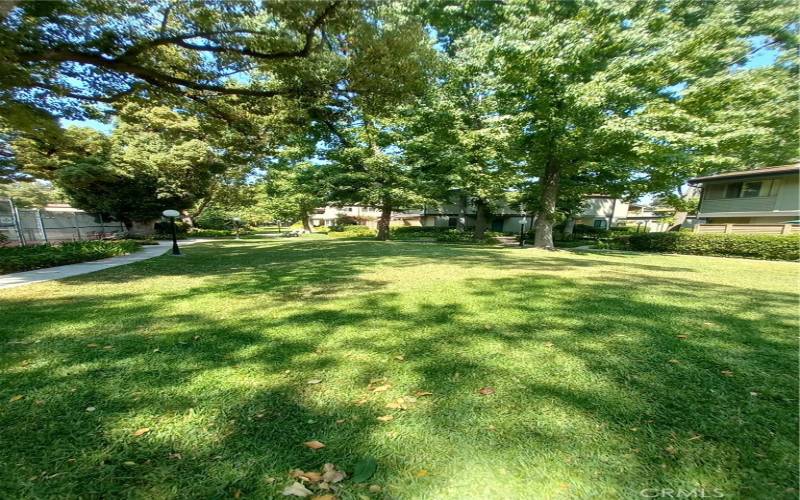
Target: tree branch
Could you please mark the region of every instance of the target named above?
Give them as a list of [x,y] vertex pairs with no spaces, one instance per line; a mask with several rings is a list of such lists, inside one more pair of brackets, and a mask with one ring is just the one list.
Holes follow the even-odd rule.
[[[244,56],[267,60],[274,60],[307,57],[311,51],[315,34],[327,18],[331,16],[340,3],[340,0],[336,0],[327,6],[314,20],[304,35],[305,39],[303,47],[297,50],[267,53],[254,50],[248,47],[230,47],[191,43],[186,41],[195,38],[202,38],[215,43],[214,36],[225,34],[261,34],[268,35],[269,33],[261,31],[241,29],[198,32],[154,39],[130,48],[116,59],[123,60],[129,60],[147,50],[161,45],[176,45],[190,50],[206,52],[239,54]],[[167,13],[165,11],[165,21]]]

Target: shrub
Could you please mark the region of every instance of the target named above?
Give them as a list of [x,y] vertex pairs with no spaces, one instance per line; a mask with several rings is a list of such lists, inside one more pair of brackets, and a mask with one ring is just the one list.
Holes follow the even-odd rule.
[[366,226],[354,226],[335,226],[331,227],[328,233],[329,236],[337,238],[356,238],[375,237],[377,233],[376,231]]
[[699,255],[726,256],[733,256],[775,260],[800,260],[800,235],[715,234],[707,234],[687,232],[667,232],[663,233],[646,233],[634,234],[630,236],[630,249],[644,251],[677,253]]
[[4,246],[8,243],[9,239],[7,235],[2,233],[0,233],[0,247]]
[[434,239],[438,236],[448,233],[451,229],[447,227],[421,226],[400,226],[390,228],[390,235],[392,239]]
[[593,226],[581,224],[576,224],[573,229],[573,234],[577,236],[582,236],[589,235],[593,237],[607,237],[611,233],[607,229],[597,228]]
[[[171,235],[171,223],[168,221],[159,221],[154,224],[154,232],[160,234],[167,234]],[[176,232],[178,234],[185,234],[189,230],[189,226],[182,221],[175,220]]]
[[32,246],[8,247],[0,248],[0,270],[2,274],[96,260],[131,253],[141,248],[137,241],[125,240],[115,240],[109,241],[93,240],[89,241],[71,242],[55,245],[48,244]]
[[493,237],[485,235],[483,239],[479,241],[475,240],[474,232],[470,231],[460,231],[456,229],[450,229],[445,232],[436,235],[436,241],[446,243],[474,243],[487,244],[496,243],[496,241]]

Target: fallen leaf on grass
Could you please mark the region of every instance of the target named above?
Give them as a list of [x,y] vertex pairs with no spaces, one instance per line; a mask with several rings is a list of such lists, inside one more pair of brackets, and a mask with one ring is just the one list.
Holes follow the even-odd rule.
[[546,342],[545,341],[544,346],[550,348],[548,347],[553,347],[554,345],[554,343],[552,342]]
[[482,388],[477,392],[482,395],[490,395],[495,394],[496,390],[492,387],[487,386]]
[[312,492],[299,482],[294,482],[293,484],[285,488],[282,493],[285,496],[291,496],[306,497],[312,495]]
[[734,374],[734,372],[729,370],[723,370],[722,369],[721,374],[728,377],[732,377]]
[[672,359],[668,360],[668,363],[675,364],[679,364],[680,362],[679,360],[675,359]]
[[320,379],[310,379],[312,380],[308,380],[307,383],[308,384],[312,385],[321,383],[323,381]]
[[381,492],[381,488],[380,486],[376,484],[371,484],[368,488],[371,493],[377,493]]
[[390,384],[387,384],[375,387],[374,387],[370,390],[373,392],[383,392],[391,388],[391,385]]
[[323,467],[324,472],[321,477],[327,483],[337,483],[341,481],[346,478],[346,474],[343,472],[336,469],[335,465],[330,463],[326,463]]
[[309,481],[314,483],[319,482],[322,480],[322,474],[313,471],[309,471],[304,473],[301,477],[304,478]]
[[311,500],[336,500],[335,496],[330,494],[327,494],[323,495],[313,496]]
[[757,392],[750,392],[750,395],[753,396],[757,396],[760,394]]
[[362,405],[368,402],[368,399],[366,398],[362,398],[357,400],[354,402],[356,405]]
[[687,339],[688,337],[688,335],[682,334],[681,335],[677,335],[677,338],[680,339]]
[[429,472],[425,469],[421,469],[416,473],[416,477],[425,477],[429,475]]
[[355,464],[352,478],[352,482],[361,483],[368,481],[375,473],[378,465],[376,460],[371,457],[366,457]]
[[89,348],[94,348],[98,347],[98,344],[92,343],[90,343],[85,346]]
[[416,391],[415,394],[417,397],[430,396],[434,394],[432,392],[424,391]]
[[123,465],[130,466],[136,466],[137,464],[133,461],[125,461],[124,460]]
[[9,402],[13,402],[21,400],[24,398],[24,395],[15,395],[10,398]]
[[703,436],[699,434],[695,434],[690,438],[687,440],[691,441],[701,439]]
[[385,405],[386,408],[393,409],[399,409],[404,410],[408,408],[407,404],[403,398],[399,398],[398,400],[394,401],[391,402]]
[[394,419],[394,416],[390,415],[386,415],[378,417],[377,416],[377,420],[384,422],[388,422]]
[[312,440],[304,443],[305,446],[311,449],[316,450],[320,449],[325,447],[325,444],[317,440]]
[[342,424],[346,422],[346,419],[338,419],[334,422],[337,424]]
[[151,430],[150,428],[144,427],[146,428],[141,428],[137,430],[132,434],[134,437],[138,437],[150,432]]
[[394,359],[398,361],[404,361],[405,359],[403,355],[399,355],[394,357]]
[[91,406],[90,406],[85,409],[86,412],[93,412],[97,409],[95,407]]

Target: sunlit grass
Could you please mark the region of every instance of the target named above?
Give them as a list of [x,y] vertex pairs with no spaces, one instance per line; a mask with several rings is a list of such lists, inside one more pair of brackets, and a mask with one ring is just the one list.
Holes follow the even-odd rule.
[[[187,247],[183,258],[167,256],[68,280],[0,291],[0,447],[0,492],[9,497],[259,498],[280,496],[292,469],[315,470],[328,461],[349,472],[361,457],[375,456],[380,467],[369,483],[381,486],[379,494],[345,480],[339,498],[513,498],[636,497],[645,488],[720,491],[730,497],[795,498],[797,494],[797,342],[797,264],[699,257],[608,255],[402,243],[331,241],[318,239],[230,240]],[[386,408],[386,404],[419,391],[431,391],[404,410]],[[327,444],[315,452],[302,445],[313,438]],[[370,392],[377,383],[392,385],[386,392]],[[495,395],[479,395],[479,388],[494,387]],[[138,438],[132,434],[143,427],[151,430]]]

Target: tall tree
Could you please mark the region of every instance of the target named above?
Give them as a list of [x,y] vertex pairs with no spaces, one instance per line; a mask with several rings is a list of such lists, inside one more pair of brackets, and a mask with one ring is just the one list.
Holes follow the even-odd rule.
[[[673,171],[682,172],[672,177],[677,186],[686,179],[688,170],[720,168],[726,163],[718,158],[719,148],[707,147],[709,136],[719,137],[697,105],[681,104],[682,96],[670,91],[681,85],[691,90],[714,86],[709,83],[750,78],[746,69],[737,74],[730,69],[751,55],[753,36],[767,36],[774,49],[790,47],[794,42],[791,3],[778,1],[755,4],[723,2],[550,2],[528,1],[507,3],[492,11],[489,26],[473,23],[473,30],[465,33],[473,39],[472,50],[485,50],[492,65],[486,69],[497,75],[496,95],[503,114],[511,120],[518,160],[524,164],[527,175],[540,183],[535,246],[552,247],[552,227],[562,179],[573,175],[601,174],[627,178],[632,184],[651,177],[657,185]],[[718,116],[736,112],[743,103],[732,100],[720,103]],[[785,127],[772,123],[765,128],[785,134]],[[740,131],[747,126],[740,121],[726,124]],[[785,81],[778,93],[792,94]],[[794,63],[788,62],[778,71],[790,70]],[[703,101],[714,98],[707,91]],[[737,161],[744,161],[728,148]],[[728,129],[727,135],[740,135]]]

